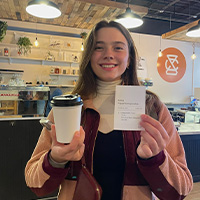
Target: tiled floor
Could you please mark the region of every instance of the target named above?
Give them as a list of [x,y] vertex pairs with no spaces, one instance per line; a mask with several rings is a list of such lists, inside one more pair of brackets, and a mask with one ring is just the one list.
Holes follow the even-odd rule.
[[200,200],[200,182],[196,182],[198,183],[194,183],[192,192],[183,200]]

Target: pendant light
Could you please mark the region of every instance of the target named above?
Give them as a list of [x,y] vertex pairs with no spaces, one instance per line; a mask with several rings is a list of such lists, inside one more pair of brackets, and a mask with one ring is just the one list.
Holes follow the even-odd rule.
[[198,25],[195,26],[190,28],[190,30],[189,28],[186,34],[186,36],[191,37],[200,37],[200,21],[198,21]]
[[39,45],[39,43],[36,36],[36,39],[34,43],[34,44],[37,48]]
[[81,50],[82,51],[84,51],[84,46],[82,41]]
[[61,14],[61,12],[56,4],[48,0],[31,0],[28,4],[26,8],[26,11],[30,14],[36,17],[43,18],[51,19],[52,18],[56,18],[60,16]]
[[36,39],[34,43],[35,47],[38,47],[39,45],[39,43],[37,39],[37,22],[36,25]]
[[161,46],[161,35],[160,38],[160,49],[158,55],[158,57],[162,57],[163,53],[162,55]]
[[193,61],[194,60],[196,59],[195,48],[195,44],[193,42],[193,53],[191,57]]
[[115,21],[121,24],[125,27],[129,29],[131,28],[135,28],[141,26],[143,23],[143,21],[140,16],[132,12],[129,6],[129,0],[128,1],[128,7],[126,8],[126,12],[117,16]]

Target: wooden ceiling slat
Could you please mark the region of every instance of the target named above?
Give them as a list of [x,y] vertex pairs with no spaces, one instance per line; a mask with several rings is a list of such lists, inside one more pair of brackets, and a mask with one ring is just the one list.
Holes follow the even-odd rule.
[[[58,5],[61,10],[62,14],[59,18],[51,19],[45,19],[37,18],[33,16],[28,14],[25,10],[29,0],[0,0],[0,17],[3,19],[7,19],[30,22],[35,22],[39,23],[56,25],[73,27],[80,28],[88,29],[88,28],[93,26],[95,23],[104,18],[109,19],[113,19],[118,12],[124,12],[125,8],[127,7],[127,3],[121,3],[108,0],[51,0]],[[148,9],[144,7],[138,6],[134,6],[138,13],[140,11],[140,15],[147,14]]]
[[74,3],[73,1],[69,1],[68,4],[65,14],[70,15],[73,9]]
[[29,16],[31,20],[31,16],[27,13],[25,9],[27,4],[27,2],[25,1],[19,0],[18,4],[19,4],[18,10],[17,11],[21,13],[21,17],[22,21],[28,21],[29,20]]
[[73,8],[71,14],[70,12],[70,17],[68,23],[69,21],[69,26],[73,26],[74,22],[76,21],[79,16],[78,17],[79,13],[77,12],[81,3],[80,2],[76,2]]
[[6,14],[8,18],[11,18],[11,16],[8,2],[7,1],[3,1],[3,5],[5,9]]
[[64,15],[64,16],[61,23],[59,23],[63,26],[65,26],[67,23],[69,15],[68,17],[68,15]]
[[99,21],[104,18],[101,16],[105,15],[103,14],[106,13],[109,8],[107,6],[101,9],[99,9],[99,10],[95,15],[90,21],[91,25],[92,23],[94,27],[94,24],[97,22],[95,21]]
[[68,0],[57,0],[57,4],[62,4]]
[[13,0],[12,1],[8,1],[8,8],[10,12],[11,18],[13,18],[21,21],[21,13],[19,12],[15,12],[15,7],[16,7]]
[[78,25],[79,28],[84,28],[82,27],[86,25],[82,25],[85,24],[86,20],[89,16],[91,11],[91,6],[88,4],[86,8],[88,9],[84,12],[85,14],[82,18],[82,20]]
[[182,41],[195,42],[200,43],[200,38],[193,38],[186,36],[187,31],[188,29],[197,25],[199,20],[197,20],[195,21],[190,23],[179,28],[166,33],[162,35],[162,38],[165,39],[178,40]]
[[14,6],[19,7],[19,1],[17,0],[13,0]]
[[78,14],[79,12],[79,14],[83,11],[86,4],[87,3],[80,2],[80,5],[77,11]]
[[68,1],[64,1],[62,5],[61,9],[60,9],[62,14],[60,15],[62,16],[68,13],[66,13],[66,9],[68,6]]
[[[82,1],[97,5],[102,5],[115,8],[119,8],[125,10],[127,8],[127,4],[125,3],[120,3],[115,1],[103,0],[99,1],[101,0],[80,0],[78,1]],[[146,15],[148,11],[148,8],[136,5],[129,5],[129,6],[131,9],[132,10],[136,13],[142,16]]]
[[112,20],[116,19],[116,18],[118,15],[123,13],[123,11],[122,10],[117,8],[118,9],[114,9],[112,13],[110,13],[110,14],[107,18],[107,20]]

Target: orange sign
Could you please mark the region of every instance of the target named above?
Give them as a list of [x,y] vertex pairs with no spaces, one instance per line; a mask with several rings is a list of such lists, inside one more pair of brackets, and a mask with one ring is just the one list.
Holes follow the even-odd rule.
[[175,48],[168,48],[162,51],[162,56],[160,57],[158,57],[157,64],[157,69],[159,74],[165,81],[170,82],[176,82],[180,80],[184,75],[186,70],[186,61],[184,56],[181,51]]

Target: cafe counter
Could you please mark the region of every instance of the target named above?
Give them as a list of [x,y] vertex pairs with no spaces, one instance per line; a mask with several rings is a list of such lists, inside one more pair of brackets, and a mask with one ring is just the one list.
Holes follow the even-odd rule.
[[24,175],[24,171],[27,161],[29,160],[36,145],[42,129],[42,127],[39,121],[43,116],[45,105],[48,100],[49,96],[49,87],[37,87],[15,86],[0,86],[0,120],[1,134],[0,159],[2,164],[0,166],[1,177],[0,182],[0,193],[1,199],[8,199],[8,195],[10,200],[14,200],[18,199],[22,200],[33,199],[39,199],[26,185]]
[[49,98],[50,92],[50,91],[49,87],[45,87],[37,86],[39,87],[18,86],[9,86],[5,85],[7,86],[0,86],[0,119],[3,118],[15,118],[32,117],[36,117],[43,116],[44,114],[45,106]]
[[200,138],[200,124],[198,123],[180,123],[182,124],[178,127],[178,131],[184,147],[186,156],[187,163],[190,170],[192,174],[194,182],[199,182],[200,180]]

